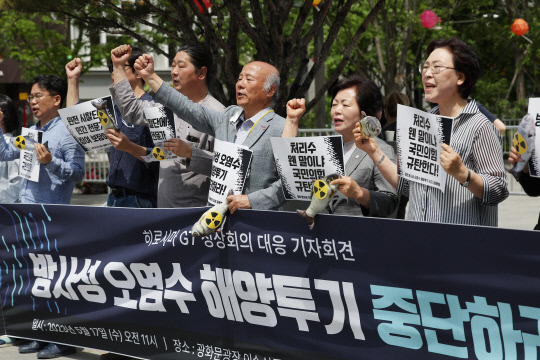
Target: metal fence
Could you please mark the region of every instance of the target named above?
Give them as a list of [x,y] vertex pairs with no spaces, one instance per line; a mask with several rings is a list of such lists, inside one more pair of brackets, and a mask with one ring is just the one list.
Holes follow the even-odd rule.
[[85,175],[83,181],[97,183],[105,183],[109,173],[109,156],[107,149],[98,149],[89,151],[85,155]]
[[[88,182],[105,183],[109,173],[109,163],[108,152],[104,149],[99,149],[97,150],[93,150],[86,153],[85,174],[84,181]],[[512,139],[519,125],[507,125],[506,133],[504,134],[502,143],[504,158],[507,159],[512,143]],[[299,129],[299,136],[305,137],[314,136],[321,136],[336,135],[336,132],[330,128],[317,128],[313,129]],[[513,176],[509,175],[508,178],[510,194],[518,194],[523,195],[525,194],[519,183],[516,182]],[[508,169],[509,167],[508,162],[506,164]]]

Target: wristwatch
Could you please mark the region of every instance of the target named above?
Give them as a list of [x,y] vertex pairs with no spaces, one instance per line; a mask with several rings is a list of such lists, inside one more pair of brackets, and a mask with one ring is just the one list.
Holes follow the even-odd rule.
[[470,181],[471,175],[471,171],[472,170],[468,169],[468,173],[466,181],[462,184],[461,185],[466,188],[468,188]]

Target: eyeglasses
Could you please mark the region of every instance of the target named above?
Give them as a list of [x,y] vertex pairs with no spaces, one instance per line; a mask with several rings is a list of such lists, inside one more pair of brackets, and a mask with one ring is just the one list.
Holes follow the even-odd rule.
[[427,62],[423,62],[419,64],[418,69],[419,73],[423,75],[428,71],[428,68],[431,72],[431,73],[435,75],[440,73],[441,72],[446,69],[454,69],[455,71],[455,68],[446,66],[438,65],[434,65]]
[[31,102],[34,100],[37,102],[41,101],[45,96],[53,96],[49,94],[38,93],[34,95],[29,95],[28,97],[28,101]]

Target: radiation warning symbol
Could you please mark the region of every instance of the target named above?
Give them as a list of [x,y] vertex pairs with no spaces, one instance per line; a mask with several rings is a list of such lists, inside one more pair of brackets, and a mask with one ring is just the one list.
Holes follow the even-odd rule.
[[217,212],[213,211],[211,212],[210,212],[206,215],[204,220],[206,224],[209,228],[214,229],[218,228],[222,221],[222,216]]
[[105,126],[109,123],[110,120],[108,115],[103,111],[99,111],[98,109],[97,113],[98,117],[99,118],[102,125]]
[[327,196],[329,192],[328,185],[322,180],[317,180],[313,185],[313,192],[318,199],[323,199]]
[[524,154],[527,150],[527,144],[525,140],[522,136],[521,134],[517,133],[514,136],[513,140],[513,144],[519,154]]
[[165,153],[163,151],[160,147],[155,147],[152,152],[152,155],[155,159],[160,160],[164,160],[166,157]]
[[15,146],[20,149],[22,150],[23,149],[26,147],[26,140],[23,136],[19,135],[21,136],[17,136],[14,142]]

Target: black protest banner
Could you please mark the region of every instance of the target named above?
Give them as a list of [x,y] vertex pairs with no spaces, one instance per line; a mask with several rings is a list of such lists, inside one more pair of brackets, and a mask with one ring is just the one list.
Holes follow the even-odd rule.
[[319,215],[312,232],[303,219],[293,213],[242,210],[229,217],[221,233],[194,239],[188,231],[206,209],[137,209],[15,204],[0,206],[1,251],[0,256],[0,333],[105,350],[151,359],[395,359],[472,358],[534,358],[539,350],[540,280],[538,276],[540,245],[537,232],[341,216]]

